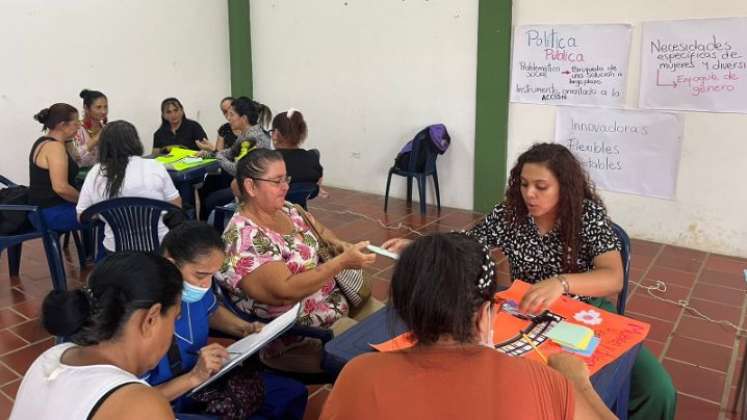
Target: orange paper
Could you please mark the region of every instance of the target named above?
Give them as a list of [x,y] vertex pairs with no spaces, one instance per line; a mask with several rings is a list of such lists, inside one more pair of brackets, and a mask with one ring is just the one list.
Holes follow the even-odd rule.
[[[558,299],[549,309],[533,319],[527,319],[522,315],[512,311],[532,285],[516,280],[508,290],[498,293],[496,297],[503,310],[498,313],[494,320],[494,341],[496,349],[509,355],[528,358],[543,363],[542,359],[527,341],[521,337],[525,333],[545,356],[562,351],[561,347],[547,338],[544,334],[561,320],[586,326],[594,330],[595,336],[600,337],[600,343],[595,352],[589,357],[583,358],[592,374],[619,357],[645,339],[650,328],[648,324],[609,312],[565,296]],[[415,341],[410,333],[405,333],[393,339],[373,346],[378,351],[394,351],[406,349],[415,345]]]

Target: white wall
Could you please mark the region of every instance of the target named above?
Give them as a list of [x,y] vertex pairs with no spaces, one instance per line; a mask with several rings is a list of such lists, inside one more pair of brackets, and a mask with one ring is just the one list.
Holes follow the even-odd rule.
[[[251,28],[255,99],[268,104],[275,113],[293,107],[303,111],[309,127],[309,137],[304,147],[320,149],[325,170],[324,184],[383,194],[385,189],[386,174],[401,146],[426,125],[443,121],[452,136],[452,146],[438,161],[442,205],[472,208],[477,20],[477,0],[349,0],[327,1],[289,0],[251,1]],[[391,195],[404,197],[405,183],[403,178],[393,177]],[[434,196],[430,180],[427,201],[433,202]],[[417,198],[417,187],[412,194]]]
[[219,100],[230,92],[230,81],[227,6],[225,1],[184,0],[139,0],[117,1],[73,0],[60,1],[44,0],[3,0],[0,16],[0,62],[0,128],[3,151],[0,155],[0,173],[22,183],[28,182],[28,156],[31,145],[39,137],[41,125],[31,118],[39,110],[56,102],[67,102],[82,111],[82,100],[77,96],[81,89],[88,88],[103,91],[109,98],[110,120],[125,119],[135,124],[147,151],[152,147],[152,134],[160,123],[160,101],[166,97],[175,96],[181,100],[189,117],[198,120],[214,140],[217,129],[224,121],[218,107]]
[[[697,112],[682,112],[686,124],[675,200],[669,201],[624,194],[603,192],[603,196],[613,219],[624,227],[632,236],[728,255],[747,256],[747,191],[744,171],[747,153],[747,114],[720,114]],[[625,2],[581,0],[568,0],[561,2],[548,2],[544,0],[514,0],[513,25],[555,23],[630,23],[634,25],[627,90],[626,105],[636,109],[638,98],[640,39],[640,23],[644,21],[715,17],[747,16],[747,1],[711,0],[706,2],[691,0],[629,0]],[[509,161],[511,166],[518,155],[533,142],[552,140],[556,107],[539,105],[511,104],[509,111]]]

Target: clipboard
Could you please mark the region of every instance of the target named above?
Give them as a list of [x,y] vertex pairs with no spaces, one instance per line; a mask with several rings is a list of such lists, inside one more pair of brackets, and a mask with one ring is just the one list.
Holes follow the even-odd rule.
[[294,325],[297,319],[301,306],[300,302],[295,304],[292,308],[283,314],[277,317],[263,327],[261,331],[250,335],[234,343],[227,347],[230,357],[221,370],[216,373],[204,382],[190,391],[186,396],[191,396],[221,377],[228,372],[239,365],[246,359],[261,349],[264,345],[280,336]]

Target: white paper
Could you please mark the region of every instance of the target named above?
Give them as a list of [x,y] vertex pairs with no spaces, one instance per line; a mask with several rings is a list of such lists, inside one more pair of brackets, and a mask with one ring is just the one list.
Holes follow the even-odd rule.
[[595,105],[620,107],[624,105],[631,35],[631,25],[617,24],[598,24],[594,25],[540,25],[518,26],[514,31],[512,61],[511,101],[542,104]]
[[668,199],[672,199],[675,195],[683,128],[682,120],[678,115],[664,112],[577,108],[562,108],[557,111],[556,120],[555,141],[567,147],[580,161],[599,189]]
[[747,18],[726,18],[722,19],[700,19],[644,23],[642,27],[641,66],[639,108],[668,109],[747,113]]
[[230,356],[228,360],[221,370],[190,392],[191,395],[213,382],[238,365],[253,354],[260,350],[264,345],[273,340],[289,329],[296,322],[300,309],[300,303],[296,303],[290,310],[277,317],[263,327],[261,331],[250,335],[234,343],[227,347]]

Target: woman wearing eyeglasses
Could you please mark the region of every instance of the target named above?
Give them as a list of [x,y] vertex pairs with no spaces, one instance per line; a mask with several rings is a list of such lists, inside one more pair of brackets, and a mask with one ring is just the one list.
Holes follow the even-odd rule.
[[[217,280],[229,293],[234,304],[242,311],[264,318],[273,318],[285,312],[296,302],[303,301],[298,322],[303,325],[328,328],[348,314],[349,305],[335,281],[335,276],[344,269],[361,268],[373,262],[376,256],[362,252],[369,242],[350,244],[340,240],[316,221],[315,226],[324,239],[345,251],[321,265],[318,256],[319,245],[318,239],[294,206],[284,200],[290,182],[283,157],[279,152],[266,149],[256,149],[240,160],[237,166],[237,179],[240,205],[225,230],[223,239],[226,244],[226,258]],[[292,371],[313,371],[319,369],[320,348],[308,348],[315,346],[314,342],[304,342],[294,338],[279,340],[267,347],[261,357],[266,364]],[[293,348],[304,354],[295,364],[288,351]],[[277,363],[275,359],[282,353],[284,361]]]

